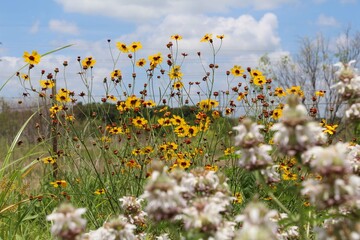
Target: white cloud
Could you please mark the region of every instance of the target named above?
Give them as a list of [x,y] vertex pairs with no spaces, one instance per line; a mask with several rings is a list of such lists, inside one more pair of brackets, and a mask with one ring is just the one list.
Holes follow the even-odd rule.
[[56,20],[54,19],[49,21],[49,26],[50,30],[58,33],[62,33],[66,34],[75,35],[79,34],[79,31],[77,26],[73,23],[68,22],[63,20]]
[[34,22],[29,31],[30,31],[30,33],[34,34],[38,32],[39,30],[40,25],[40,21],[38,20]]
[[320,14],[318,18],[316,24],[317,22],[317,25],[321,26],[325,26],[336,27],[340,25],[338,21],[333,17],[324,15],[325,14]]
[[138,22],[151,19],[159,19],[164,16],[178,14],[186,14],[191,15],[196,14],[217,13],[221,13],[229,11],[235,8],[248,7],[258,10],[267,10],[281,7],[282,5],[298,3],[300,0],[244,0],[240,1],[236,0],[195,0],[178,0],[174,1],[152,0],[135,0],[131,1],[121,0],[79,0],[75,1],[71,0],[56,0],[56,2],[63,6],[65,11],[85,14],[98,15]]
[[[208,66],[212,58],[212,51],[208,43],[201,43],[200,40],[205,33],[213,33],[215,48],[219,46],[220,40],[216,38],[216,34],[224,34],[223,44],[216,58],[219,65],[218,72],[218,79],[215,83],[214,89],[220,90],[225,87],[222,81],[226,78],[225,74],[234,64],[255,67],[260,57],[266,53],[271,57],[277,58],[282,52],[278,32],[278,20],[275,14],[269,13],[257,19],[248,14],[237,17],[212,17],[201,15],[168,15],[156,25],[145,23],[138,26],[134,32],[117,39],[112,39],[111,44],[116,59],[118,51],[115,46],[116,40],[128,43],[135,41],[141,41],[143,48],[137,54],[137,58],[146,58],[150,55],[161,51],[164,58],[163,67],[167,70],[166,57],[169,52],[165,45],[170,41],[170,35],[179,34],[184,37],[179,43],[179,54],[184,52],[188,54],[184,61],[183,67],[184,75],[184,82],[193,81],[202,81],[204,71],[201,64],[209,71]],[[80,39],[65,40],[69,42],[50,42],[55,46],[63,46],[73,42],[75,45],[58,53],[52,54],[41,60],[40,64],[34,69],[44,69],[51,72],[56,66],[61,69],[63,60],[70,61],[66,73],[68,79],[67,84],[69,88],[77,93],[84,91],[80,77],[77,73],[81,70],[76,60],[77,56],[85,57],[92,56],[97,62],[93,72],[94,78],[94,95],[104,95],[103,81],[104,77],[108,77],[113,68],[113,64],[106,40],[104,39],[97,41],[84,40]],[[130,83],[132,70],[127,54],[122,54],[116,67],[122,70],[124,77],[124,84]],[[8,68],[4,65],[12,64],[8,61],[2,63],[3,69],[8,69],[7,73],[1,72],[0,77],[7,76],[24,62],[18,58],[17,67]],[[136,83],[139,88],[145,83],[146,77],[139,73]],[[167,85],[164,79],[154,83]],[[197,51],[201,51],[202,61],[197,56]],[[59,74],[59,83],[64,82],[61,78],[62,74]],[[34,74],[35,79],[41,77]],[[57,54],[66,54],[66,56],[61,56]]]

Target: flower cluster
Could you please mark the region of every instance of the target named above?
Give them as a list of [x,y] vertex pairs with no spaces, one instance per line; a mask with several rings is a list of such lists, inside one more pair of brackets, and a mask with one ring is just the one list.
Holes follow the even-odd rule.
[[249,170],[259,169],[263,169],[272,164],[272,159],[268,152],[272,149],[270,145],[263,144],[263,135],[259,132],[264,126],[258,124],[253,122],[249,119],[244,119],[241,124],[233,128],[233,129],[237,130],[238,134],[235,138],[235,145],[240,146],[241,150],[236,153],[241,154],[241,157],[239,161],[239,165]]
[[67,204],[62,204],[56,211],[51,214],[47,216],[47,220],[53,222],[51,229],[52,235],[61,239],[68,240],[72,240],[76,239],[76,237],[81,235],[85,229],[87,221],[80,216],[85,213],[86,209],[82,208],[76,209],[71,205]]
[[303,182],[302,194],[308,196],[312,204],[322,209],[335,206],[344,206],[360,208],[360,177],[353,174],[353,169],[349,160],[348,153],[349,155],[349,149],[347,144],[338,142],[338,143],[325,148],[321,147],[313,147],[303,154],[304,156],[310,164],[312,171],[322,176],[322,181],[319,183],[312,179],[309,179]]
[[317,123],[311,120],[308,115],[307,111],[304,105],[300,104],[299,98],[294,95],[290,95],[288,99],[288,103],[284,106],[282,118],[279,118],[280,122],[276,123],[272,126],[271,130],[275,131],[274,138],[274,142],[282,153],[292,156],[299,154],[316,145],[320,145],[326,143],[326,136],[323,131],[322,127]]
[[343,100],[348,101],[350,106],[345,114],[346,117],[352,119],[360,119],[360,77],[357,70],[353,68],[354,60],[346,64],[340,62],[334,65],[340,69],[335,73],[339,81],[331,87],[336,89],[338,93],[342,98]]

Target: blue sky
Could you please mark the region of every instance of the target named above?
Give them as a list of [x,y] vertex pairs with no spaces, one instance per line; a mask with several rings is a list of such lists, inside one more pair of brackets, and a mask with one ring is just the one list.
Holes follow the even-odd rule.
[[[155,0],[38,0],[28,1],[14,0],[3,1],[0,11],[0,60],[0,85],[15,71],[22,66],[22,55],[24,51],[36,50],[41,53],[69,44],[76,44],[72,47],[44,58],[38,68],[49,71],[55,67],[60,67],[63,60],[67,60],[71,63],[76,63],[76,56],[92,56],[97,59],[99,66],[95,76],[102,80],[111,70],[111,60],[106,39],[111,39],[114,47],[116,41],[130,42],[137,41],[142,42],[144,58],[148,54],[166,51],[165,45],[173,34],[181,34],[184,39],[180,44],[181,51],[189,53],[190,62],[194,61],[196,50],[206,51],[203,43],[198,42],[205,33],[226,34],[221,52],[222,56],[220,63],[224,70],[235,64],[246,65],[254,65],[259,57],[267,53],[276,60],[283,54],[293,54],[297,52],[300,37],[314,37],[317,33],[321,33],[330,39],[333,44],[346,27],[351,26],[354,31],[360,31],[360,0],[222,0],[175,0],[171,1]],[[22,94],[15,91],[17,81],[12,81],[0,95],[20,96]],[[126,58],[118,62],[126,73]],[[201,77],[201,74],[193,74],[193,78]],[[72,87],[77,88],[75,83]]]

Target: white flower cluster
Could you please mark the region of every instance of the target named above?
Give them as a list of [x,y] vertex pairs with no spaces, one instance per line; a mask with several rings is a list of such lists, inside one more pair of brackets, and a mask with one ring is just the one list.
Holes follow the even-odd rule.
[[46,219],[53,222],[51,229],[51,234],[56,237],[66,240],[67,239],[71,240],[76,238],[76,237],[81,235],[85,229],[87,221],[81,217],[87,210],[84,208],[75,209],[72,205],[68,204],[62,204],[56,211],[49,215],[48,215]]
[[272,159],[269,153],[273,148],[269,145],[263,144],[263,135],[259,132],[264,127],[261,125],[259,125],[246,118],[247,119],[243,119],[242,123],[232,129],[237,130],[238,133],[235,138],[235,145],[241,147],[241,150],[236,153],[241,154],[241,158],[239,160],[239,165],[244,168],[249,170],[260,169],[264,169],[273,163]]
[[174,178],[170,177],[166,170],[168,170],[164,167],[158,171],[153,171],[143,193],[140,198],[147,199],[147,204],[145,210],[149,217],[155,221],[166,220],[173,220],[173,218],[179,214],[186,205],[186,201],[183,197],[183,193],[187,190],[183,187],[178,185],[176,180]]
[[[168,174],[163,168],[162,172],[153,171],[152,178],[147,184],[145,193],[142,196],[148,203],[146,210],[150,217],[155,220],[160,220],[164,219],[182,221],[188,234],[204,234],[210,239],[232,239],[234,230],[235,223],[225,220],[224,215],[227,211],[233,199],[230,194],[225,177],[217,175],[214,171],[210,171],[203,169],[194,169],[189,172],[179,171],[175,170]],[[178,189],[178,191],[172,191],[170,195],[162,195],[157,193],[162,190]],[[162,184],[158,184],[158,180],[161,176]],[[167,207],[169,204],[172,208]],[[176,211],[170,210],[175,208]],[[171,216],[170,219],[165,217]]]
[[304,153],[310,164],[312,171],[324,177],[320,183],[312,179],[308,179],[301,184],[303,185],[302,194],[310,197],[310,202],[319,208],[322,209],[334,206],[345,206],[354,207],[360,210],[360,177],[354,174],[352,164],[350,161],[349,152],[351,152],[347,144],[340,142],[325,148],[319,147],[315,147]]
[[119,201],[122,202],[121,206],[124,211],[124,214],[127,218],[129,223],[133,224],[137,226],[142,226],[146,224],[146,219],[147,213],[143,211],[142,210],[141,202],[144,200],[133,196],[125,196],[121,198],[120,197]]
[[306,110],[305,106],[300,103],[300,99],[294,95],[290,95],[288,99],[288,103],[284,106],[282,118],[281,116],[280,121],[272,126],[271,130],[275,131],[274,138],[274,142],[278,147],[281,152],[288,155],[293,156],[306,150],[316,145],[320,145],[326,143],[326,136],[323,132],[322,127],[318,123],[311,121]]
[[346,64],[340,62],[334,65],[340,69],[335,73],[339,81],[331,87],[337,89],[338,94],[344,99],[342,100],[348,101],[350,107],[346,110],[345,114],[346,118],[353,119],[360,119],[360,77],[357,70],[352,65],[356,62],[353,60]]
[[276,210],[269,210],[263,203],[259,202],[252,202],[244,209],[243,214],[237,216],[236,221],[242,223],[242,227],[235,233],[235,239],[249,240],[258,239],[279,239],[278,230],[278,226],[276,222],[271,219],[275,219],[278,214]]
[[113,240],[122,239],[133,240],[137,239],[135,234],[134,233],[136,226],[128,222],[126,217],[122,215],[119,216],[119,217],[108,222],[104,223],[104,225],[98,229],[94,231],[90,231],[89,233],[85,234],[83,239],[90,240]]

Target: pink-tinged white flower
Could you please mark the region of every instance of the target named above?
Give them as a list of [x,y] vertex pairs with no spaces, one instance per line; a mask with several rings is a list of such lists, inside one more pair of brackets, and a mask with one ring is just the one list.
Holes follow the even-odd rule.
[[221,200],[221,202],[225,203],[230,204],[231,200],[229,197],[230,194],[227,182],[225,177],[219,176],[216,172],[212,171],[205,170],[202,168],[196,168],[182,177],[180,185],[187,190],[184,195],[186,199],[190,199],[195,197],[199,195],[204,196],[212,196],[217,195]]
[[269,145],[263,144],[260,145],[255,147],[250,148],[246,148],[236,152],[242,156],[239,160],[239,166],[240,166],[248,170],[262,169],[265,168],[273,163],[272,159],[269,153],[272,149],[273,148]]
[[360,103],[355,103],[351,105],[349,109],[346,110],[345,114],[346,118],[353,119],[360,119]]
[[190,206],[183,209],[182,214],[178,217],[183,221],[185,230],[196,230],[200,232],[206,233],[215,232],[221,224],[223,220],[223,217],[221,213],[225,211],[225,207],[220,204],[219,205],[217,200],[214,201],[210,196],[205,198],[199,198],[194,200]]
[[244,148],[249,148],[255,146],[264,141],[263,135],[259,131],[265,127],[262,125],[258,125],[258,124],[251,121],[251,119],[245,118],[238,126],[232,128],[237,131],[238,134],[235,137],[235,145]]
[[166,233],[161,235],[156,237],[156,240],[170,240],[172,239],[168,236],[170,235]]
[[[299,230],[298,226],[287,226],[285,227],[279,226],[278,233],[278,238],[276,239],[299,239]],[[288,214],[284,213],[279,213],[278,215],[271,219],[273,221],[277,223],[280,221],[281,221],[285,220],[289,218]]]
[[182,196],[186,189],[178,185],[176,180],[172,178],[167,174],[166,170],[161,167],[157,170],[154,170],[147,184],[146,184],[144,193],[139,197],[147,200],[147,206],[145,207],[145,211],[149,217],[157,221],[164,220],[172,220],[176,215],[180,213],[182,209],[186,206],[187,202]]
[[269,210],[263,203],[257,202],[252,202],[244,209],[243,214],[237,216],[236,221],[242,223],[242,227],[235,233],[235,239],[249,240],[258,239],[279,239],[277,234],[278,230],[278,226],[276,222],[270,220],[274,218],[279,214],[274,210]]
[[288,98],[288,104],[286,104],[283,110],[283,114],[281,118],[279,123],[274,124],[271,129],[271,130],[275,131],[273,140],[276,146],[277,145],[281,152],[292,156],[298,153],[300,153],[316,145],[324,144],[326,140],[326,137],[321,126],[317,123],[312,121],[309,117],[306,109],[304,105],[300,104],[298,96],[292,95]]
[[250,119],[246,118],[238,125],[232,129],[237,130],[238,134],[235,136],[235,145],[241,146],[241,150],[237,151],[236,153],[241,155],[241,158],[239,160],[239,166],[243,167],[249,170],[261,169],[265,168],[273,163],[271,157],[269,153],[273,148],[269,145],[263,144],[263,136],[259,131],[264,127],[255,123]]
[[349,152],[347,156],[347,160],[349,161],[351,166],[352,166],[353,172],[358,175],[360,175],[360,145],[356,144],[358,145],[353,146],[349,146]]
[[348,144],[339,142],[334,145],[331,145],[327,147],[321,147],[317,146],[310,149],[304,153],[304,157],[309,161],[310,166],[312,170],[324,177],[332,177],[343,176],[352,172],[351,164],[347,158],[349,150],[348,148]]
[[120,197],[119,201],[122,202],[121,206],[123,210],[124,210],[126,214],[135,214],[141,211],[142,208],[141,203],[143,200],[144,199],[137,198],[133,196],[125,196],[121,198]]
[[217,240],[230,240],[234,239],[235,233],[235,227],[236,223],[231,221],[223,221],[220,225],[215,233],[214,233],[212,238],[208,238],[210,239]]
[[339,217],[336,219],[332,219],[326,220],[324,224],[322,226],[315,229],[317,234],[316,235],[316,239],[321,240],[333,240],[337,239],[342,240],[356,240],[360,239],[360,221],[358,216],[354,216],[351,218]]
[[115,240],[120,239],[133,240],[137,239],[134,233],[136,226],[127,222],[127,218],[121,215],[119,217],[108,222],[104,223],[104,225],[98,229],[94,231],[90,231],[89,233],[85,234],[84,239],[91,240]]
[[353,98],[356,98],[360,96],[360,76],[358,76],[358,72],[356,68],[355,70],[352,65],[356,62],[354,60],[347,63],[349,64],[339,63],[335,64],[335,66],[339,67],[339,69],[336,73],[336,75],[339,81],[331,87],[337,89],[338,93],[339,94],[346,100]]
[[51,234],[56,237],[63,239],[74,239],[81,234],[82,234],[85,229],[87,221],[80,216],[86,212],[86,208],[81,208],[75,209],[72,205],[68,204],[63,204],[54,212],[46,217],[47,221],[52,221],[53,224],[51,228]]
[[280,175],[278,170],[279,166],[280,165],[273,165],[260,170],[261,174],[264,176],[265,180],[268,184],[276,183],[280,181],[281,180]]
[[334,206],[344,206],[351,207],[360,208],[360,177],[354,175],[347,176],[343,179],[338,178],[333,181],[326,182],[324,178],[320,183],[312,179],[308,179],[302,183],[303,188],[301,191],[302,195],[304,195],[309,198],[312,204],[320,209],[323,209]]

